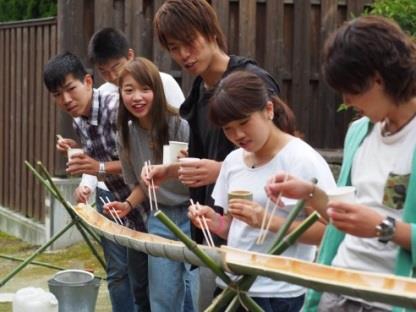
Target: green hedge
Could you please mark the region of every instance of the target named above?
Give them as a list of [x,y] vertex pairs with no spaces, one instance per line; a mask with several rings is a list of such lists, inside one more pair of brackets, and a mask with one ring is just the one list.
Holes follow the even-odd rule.
[[377,15],[388,17],[393,19],[401,26],[403,30],[407,31],[412,36],[416,37],[416,0],[375,0],[371,7],[366,12],[366,14]]
[[46,17],[53,16],[57,16],[57,0],[0,0],[0,22],[13,21],[23,20]]

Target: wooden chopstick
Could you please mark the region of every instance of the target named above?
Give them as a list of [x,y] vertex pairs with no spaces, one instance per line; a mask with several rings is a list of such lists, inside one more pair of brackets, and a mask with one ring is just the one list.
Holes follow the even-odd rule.
[[[159,210],[158,208],[158,204],[155,190],[154,181],[152,177],[151,182],[152,190],[153,194],[153,198],[155,203],[155,210],[157,211]],[[149,172],[151,165],[151,163],[149,159],[148,162],[148,166],[149,164],[148,171]]]
[[[282,192],[279,192],[278,196],[275,202],[269,218],[268,221],[267,225],[264,230],[263,235],[260,240],[260,243],[258,244],[263,244],[265,241],[267,234],[268,234],[272,219],[274,215],[282,195]],[[282,183],[284,183],[287,181],[288,177],[288,173],[286,172],[284,179]]]
[[[151,190],[151,186],[148,186],[148,194],[150,207],[150,211],[153,211],[152,194]],[[147,176],[149,176],[149,169],[147,161],[145,161],[144,164]]]
[[[113,213],[110,209],[109,212],[111,216],[112,217],[114,222],[117,224],[119,224],[117,219],[116,218],[113,214]],[[101,197],[99,197],[101,201],[104,205],[107,204],[104,199],[100,196]]]
[[[207,224],[205,219],[205,224],[202,222],[200,217],[198,215],[197,220],[198,222],[202,231],[204,237],[209,247],[214,247],[214,245],[211,245],[211,243],[212,237],[210,236]],[[191,197],[190,200],[191,203],[193,207],[194,206],[196,210],[199,210],[198,206],[196,205],[195,204]],[[210,237],[211,237],[211,241],[210,238]],[[205,227],[206,225],[206,229]],[[199,203],[198,204],[199,206]]]

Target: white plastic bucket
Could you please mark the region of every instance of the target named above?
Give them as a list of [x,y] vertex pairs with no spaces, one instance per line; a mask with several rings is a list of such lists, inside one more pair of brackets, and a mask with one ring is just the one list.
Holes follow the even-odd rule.
[[13,312],[58,312],[58,301],[55,296],[51,293],[44,290],[40,288],[30,287],[26,287],[28,288],[23,288],[17,291],[13,299],[13,305],[12,303]]

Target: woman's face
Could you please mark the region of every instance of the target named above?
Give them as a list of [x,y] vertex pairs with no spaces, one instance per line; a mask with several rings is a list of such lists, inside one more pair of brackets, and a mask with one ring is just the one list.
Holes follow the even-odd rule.
[[137,82],[129,73],[123,77],[121,88],[121,95],[125,106],[128,111],[133,115],[140,120],[147,119],[152,107],[154,95],[152,89],[148,86],[142,85]]
[[204,75],[209,69],[212,64],[215,55],[219,50],[217,43],[214,41],[209,41],[199,33],[197,33],[195,39],[189,44],[173,39],[168,39],[168,50],[173,60],[191,75],[195,76]]
[[369,89],[359,94],[353,94],[343,93],[343,100],[346,105],[352,107],[356,110],[361,114],[368,117],[372,122],[378,122],[383,120],[388,116],[390,111],[396,107],[397,107],[393,102],[390,96],[388,96],[384,90],[384,87],[381,79],[375,77],[370,85]]
[[270,135],[271,127],[272,122],[269,117],[269,113],[265,110],[262,111],[254,112],[247,117],[239,120],[232,121],[226,124],[223,128],[224,133],[229,140],[234,144],[250,152],[256,152],[260,150],[265,144]]

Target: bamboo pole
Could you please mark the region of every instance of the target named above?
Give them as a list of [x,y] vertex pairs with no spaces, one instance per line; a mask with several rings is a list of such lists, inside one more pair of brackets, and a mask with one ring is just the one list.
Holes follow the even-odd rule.
[[225,273],[219,264],[217,263],[196,244],[198,243],[195,242],[186,235],[175,223],[171,221],[169,217],[160,210],[159,210],[153,215],[156,217],[171,231],[197,256],[201,259],[201,261],[205,264],[220,278],[228,285],[232,282],[228,276]]
[[47,243],[43,245],[27,258],[17,267],[3,278],[0,282],[0,287],[1,287],[24,268],[25,267],[39,254],[43,252],[45,250],[54,242],[66,232],[69,228],[73,226],[76,222],[77,221],[73,220],[71,222],[67,224],[64,228],[51,238]]
[[[160,209],[154,215],[186,245],[195,255],[199,257],[204,264],[209,268],[220,278],[228,285],[231,285],[232,283],[231,279],[226,275],[221,266],[217,263],[197,245],[198,244],[188,237],[175,223],[171,221],[169,217],[164,214]],[[244,303],[250,310],[254,312],[264,312],[264,310],[251,298],[247,296],[241,296]]]
[[[290,238],[284,238],[285,244],[280,244],[282,239],[301,210],[303,209],[305,202],[304,200],[300,200],[290,212],[285,222],[281,227],[276,235],[276,238],[271,248],[268,253],[271,254],[278,255],[284,252],[290,246],[289,242],[293,243],[315,222],[319,219],[319,214],[315,212],[306,219],[290,234]],[[227,287],[218,295],[206,311],[218,311],[230,302],[236,294],[235,290],[230,287]],[[256,280],[257,276],[245,275],[237,282],[237,288],[243,291],[247,291]],[[239,301],[232,301],[229,307],[231,311],[240,305]],[[316,179],[312,182],[316,183]]]
[[52,190],[51,192],[54,197],[61,203],[70,215],[72,220],[75,220],[75,225],[80,233],[84,240],[87,244],[93,254],[99,262],[104,269],[106,268],[106,264],[93,245],[89,239],[85,231],[89,233],[95,239],[100,243],[100,242],[96,236],[91,234],[91,230],[87,227],[82,224],[80,218],[75,213],[72,209],[72,205],[71,205],[65,200],[53,181],[51,176],[46,168],[42,163],[43,162],[38,161],[37,164],[41,171],[41,172],[45,178],[44,179],[38,171],[37,171],[28,163],[29,167],[42,182],[49,182],[47,183],[43,183],[47,188],[48,190]]
[[[39,261],[31,261],[30,263],[31,265],[35,265],[47,268],[62,271],[62,270],[66,270],[69,268],[65,268],[46,263]],[[6,255],[2,254],[0,254],[0,258],[1,258],[12,261],[20,262],[24,262],[26,260],[21,258]],[[106,280],[106,278],[94,274],[95,277],[101,280]]]

